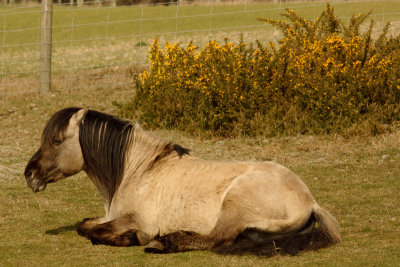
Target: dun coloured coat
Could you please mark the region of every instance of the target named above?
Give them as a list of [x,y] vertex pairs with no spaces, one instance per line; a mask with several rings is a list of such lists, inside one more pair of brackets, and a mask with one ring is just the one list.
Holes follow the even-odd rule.
[[97,111],[78,108],[66,108],[55,113],[47,123],[43,132],[40,147],[27,164],[25,174],[27,184],[36,192],[44,190],[48,184],[75,174],[84,170],[103,196],[105,217],[84,219],[78,226],[77,233],[90,239],[93,244],[104,244],[116,246],[144,245],[146,252],[163,253],[196,250],[233,251],[241,253],[247,250],[259,253],[267,248],[273,250],[272,254],[280,251],[294,254],[301,250],[315,249],[337,243],[341,240],[338,224],[331,214],[319,206],[307,187],[297,175],[281,165],[271,162],[253,162],[209,161],[190,156],[188,150],[176,144],[159,139],[144,131],[136,124]]

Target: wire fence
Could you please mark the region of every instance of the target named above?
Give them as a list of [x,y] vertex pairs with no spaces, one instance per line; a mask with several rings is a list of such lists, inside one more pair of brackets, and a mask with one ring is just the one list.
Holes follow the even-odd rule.
[[[182,46],[191,41],[198,47],[202,47],[210,40],[221,42],[226,38],[235,42],[242,39],[248,44],[257,40],[263,42],[275,42],[281,37],[280,33],[270,26],[264,24],[256,18],[279,19],[285,8],[289,8],[309,19],[319,16],[329,2],[335,8],[335,12],[344,22],[349,21],[352,15],[371,11],[370,18],[375,21],[374,31],[379,34],[387,22],[391,23],[390,34],[398,34],[400,30],[400,1],[354,1],[350,0],[322,1],[313,0],[305,1],[267,1],[239,0],[227,3],[214,0],[207,1],[181,1],[158,4],[142,4],[122,6],[115,6],[104,1],[100,6],[98,1],[88,2],[79,7],[66,4],[54,5],[52,14],[51,87],[53,91],[84,89],[91,87],[105,87],[113,89],[132,87],[132,73],[145,68],[148,63],[148,49],[154,39],[158,38],[161,44],[181,42]],[[1,79],[0,96],[26,93],[39,92],[40,84],[40,52],[43,45],[41,38],[42,26],[42,10],[40,5],[33,6],[0,6]]]

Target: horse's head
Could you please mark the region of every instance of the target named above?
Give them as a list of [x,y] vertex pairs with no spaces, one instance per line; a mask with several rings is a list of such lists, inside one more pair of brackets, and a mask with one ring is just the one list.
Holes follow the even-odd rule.
[[79,140],[79,131],[80,125],[87,111],[87,110],[79,108],[68,108],[59,111],[53,115],[47,123],[43,132],[41,140],[41,146],[37,152],[32,156],[27,165],[24,173],[28,186],[32,188],[34,192],[43,191],[46,187],[47,183],[52,183],[77,173],[83,169],[84,163],[82,152]]

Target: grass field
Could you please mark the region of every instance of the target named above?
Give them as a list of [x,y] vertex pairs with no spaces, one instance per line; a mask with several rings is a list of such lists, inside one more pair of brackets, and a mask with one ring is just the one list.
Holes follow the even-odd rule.
[[[223,43],[224,37],[236,42],[242,37],[247,44],[259,40],[264,42],[277,41],[281,35],[270,26],[264,24],[256,18],[273,19],[280,18],[286,6],[293,9],[300,15],[310,19],[318,17],[327,4],[319,2],[276,4],[241,1],[234,4],[214,5],[207,4],[197,5],[142,6],[108,7],[85,6],[80,8],[65,6],[54,6],[53,19],[53,30],[52,67],[54,84],[66,83],[65,89],[76,89],[71,83],[76,80],[76,76],[88,70],[133,64],[145,64],[147,60],[147,49],[155,37],[159,38],[162,44],[167,41],[171,43],[180,41],[183,45],[192,40],[195,45],[202,46],[211,38]],[[1,85],[0,93],[31,92],[37,89],[39,83],[35,82],[32,86],[15,88],[15,79],[21,77],[37,80],[39,73],[40,43],[40,7],[20,8],[12,8],[0,6]],[[370,18],[376,21],[374,32],[379,34],[385,22],[392,21],[391,33],[397,33],[400,28],[400,1],[337,1],[333,4],[337,16],[348,22],[350,15],[372,11]],[[87,82],[76,85],[80,88],[88,87]],[[120,80],[125,80],[125,76],[121,75]]]
[[191,149],[193,155],[208,159],[245,160],[273,160],[289,167],[302,177],[319,203],[330,211],[338,220],[342,229],[343,242],[335,246],[314,252],[309,252],[294,256],[259,257],[253,255],[237,256],[219,255],[209,252],[191,252],[167,255],[145,255],[140,247],[121,248],[102,246],[95,246],[75,233],[75,224],[84,218],[103,215],[102,202],[98,193],[85,175],[81,174],[48,186],[44,192],[35,194],[27,187],[22,173],[28,160],[38,147],[42,129],[49,116],[60,108],[73,105],[88,107],[115,114],[115,108],[110,104],[112,100],[122,101],[132,94],[132,90],[112,90],[99,88],[95,90],[82,90],[57,92],[51,96],[38,97],[32,94],[6,97],[0,99],[0,226],[0,265],[7,266],[233,266],[392,266],[400,263],[400,197],[400,132],[374,137],[303,136],[267,139],[263,138],[222,140],[188,136],[181,132],[158,131],[153,133],[165,139],[172,139],[178,143]]

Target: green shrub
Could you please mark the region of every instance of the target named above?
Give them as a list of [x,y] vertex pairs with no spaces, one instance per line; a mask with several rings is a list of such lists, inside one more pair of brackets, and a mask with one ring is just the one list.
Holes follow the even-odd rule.
[[211,40],[201,51],[191,43],[182,49],[179,43],[171,45],[167,43],[164,51],[160,50],[158,40],[154,41],[149,51],[151,68],[136,77],[137,92],[131,101],[120,106],[121,112],[151,127],[173,128],[196,133],[204,132],[223,136],[254,135],[345,133],[353,131],[363,131],[374,134],[381,133],[384,125],[389,125],[400,118],[400,37],[387,37],[388,25],[375,41],[371,35],[373,22],[365,33],[360,32],[360,25],[367,19],[368,15],[353,16],[348,26],[335,17],[333,9],[329,5],[320,17],[312,21],[304,19],[291,10],[285,12],[286,21],[272,20],[264,20],[282,30],[283,37],[276,46],[271,43],[264,45],[257,41],[255,45],[247,45],[242,42],[234,44],[226,40],[223,45]]

